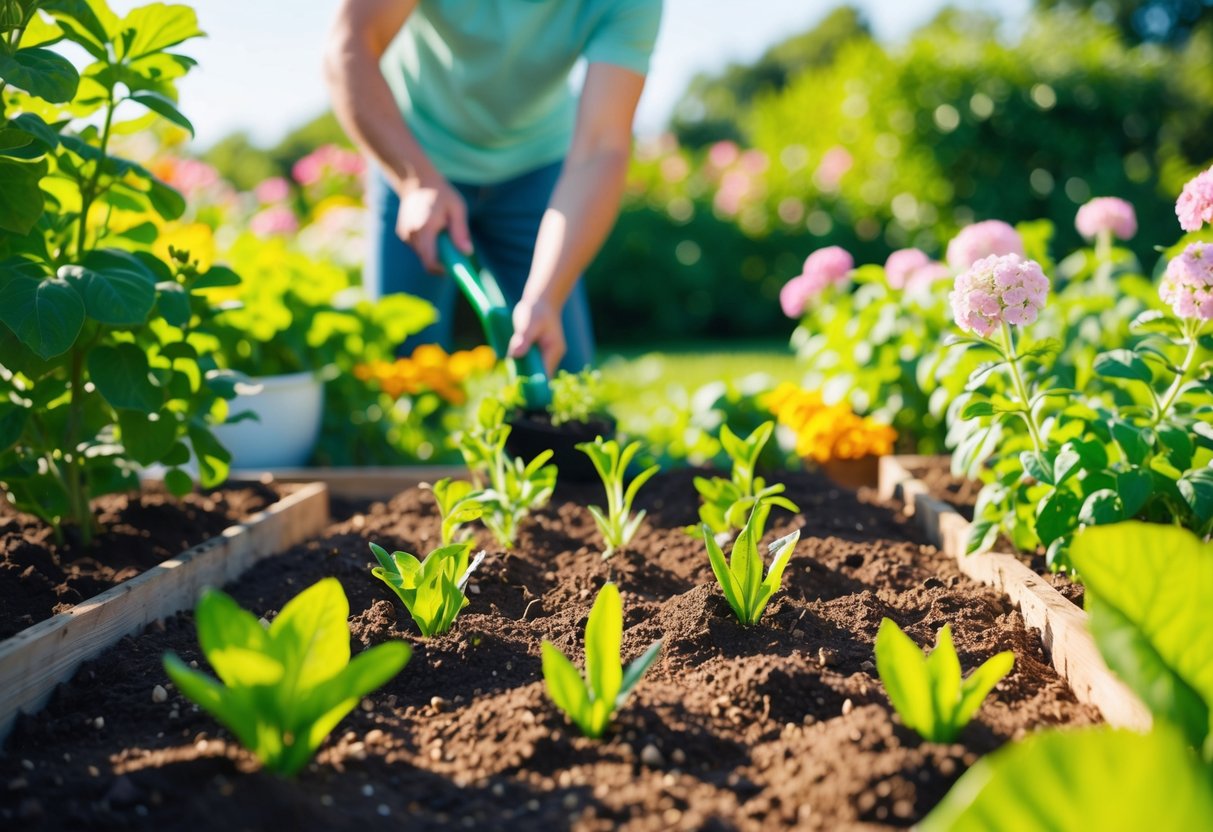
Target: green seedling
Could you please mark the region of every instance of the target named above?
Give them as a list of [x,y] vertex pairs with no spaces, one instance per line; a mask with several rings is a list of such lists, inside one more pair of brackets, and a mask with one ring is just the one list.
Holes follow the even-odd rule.
[[441,545],[446,546],[456,542],[467,535],[466,531],[460,532],[460,526],[481,518],[485,510],[481,494],[471,482],[452,478],[443,478],[429,487],[435,498],[441,518]]
[[351,659],[348,600],[338,580],[327,577],[290,600],[268,628],[222,591],[210,590],[203,595],[195,611],[199,641],[204,655],[221,681],[191,668],[172,652],[162,659],[167,674],[179,690],[221,722],[270,770],[283,775],[294,775],[310,760],[327,735],[362,698],[394,677],[408,661],[412,651],[406,643],[394,640],[368,649]]
[[695,477],[694,485],[704,501],[699,512],[701,523],[707,525],[715,534],[722,534],[744,526],[754,506],[760,501],[794,512],[800,511],[798,507],[785,497],[780,496],[786,488],[781,484],[766,485],[764,479],[755,475],[755,469],[760,455],[774,429],[774,421],[767,421],[758,427],[745,439],[738,438],[725,424],[721,426],[720,436],[721,444],[733,463],[730,478],[711,477]]
[[991,657],[966,678],[962,678],[962,670],[953,642],[949,624],[942,627],[937,636],[935,648],[928,657],[891,619],[884,618],[878,632],[875,648],[877,668],[890,700],[905,725],[929,742],[948,743],[954,740],[977,712],[985,698],[998,682],[1010,672],[1014,663],[1014,654],[1006,650]]
[[579,670],[550,642],[545,640],[541,644],[543,673],[550,698],[587,737],[600,738],[609,725],[613,714],[622,705],[659,654],[662,643],[659,639],[625,669],[620,658],[623,626],[622,606],[618,589],[613,583],[606,583],[598,594],[589,617],[585,633],[586,671],[584,680]]
[[599,506],[588,506],[606,545],[602,556],[607,559],[617,550],[627,546],[634,536],[644,518],[646,512],[642,510],[632,515],[632,503],[641,486],[661,469],[656,464],[639,473],[625,489],[624,478],[628,465],[641,448],[640,442],[634,442],[621,449],[618,442],[597,437],[594,443],[580,443],[576,447],[590,457],[603,482],[607,497],[607,507],[605,512]]
[[425,637],[448,632],[459,612],[469,603],[463,591],[470,577],[483,560],[486,553],[480,552],[469,564],[470,543],[460,543],[444,546],[434,550],[423,561],[409,553],[398,551],[390,554],[377,544],[371,543],[370,547],[380,565],[372,569],[372,574],[388,585],[398,596]]
[[528,463],[509,457],[504,449],[511,428],[505,424],[505,407],[498,400],[486,399],[480,405],[475,425],[459,437],[459,447],[470,470],[477,488],[487,482],[487,486],[478,496],[483,509],[481,520],[505,549],[513,548],[520,522],[529,512],[546,504],[554,491],[557,474],[556,466],[547,464],[552,455],[551,451],[542,452]]
[[597,370],[586,369],[578,373],[573,373],[563,370],[559,371],[549,382],[552,395],[552,402],[549,409],[552,425],[559,425],[574,421],[585,423],[605,410],[606,401],[601,374]]
[[772,559],[765,578],[763,576],[763,560],[758,549],[769,510],[767,500],[759,499],[753,506],[750,516],[733,545],[730,558],[727,562],[710,528],[705,524],[702,529],[712,568],[726,599],[742,625],[751,626],[758,623],[770,599],[780,587],[782,575],[799,538],[799,529],[777,540],[767,548]]

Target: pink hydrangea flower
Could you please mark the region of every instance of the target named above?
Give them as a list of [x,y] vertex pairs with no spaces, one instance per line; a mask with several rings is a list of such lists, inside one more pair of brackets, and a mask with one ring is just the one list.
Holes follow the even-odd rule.
[[1114,197],[1099,197],[1089,201],[1078,210],[1075,223],[1077,229],[1084,238],[1091,240],[1108,231],[1121,240],[1130,240],[1137,232],[1137,220],[1133,206],[1125,200]]
[[269,204],[281,202],[287,199],[290,193],[290,185],[284,177],[273,177],[262,181],[255,186],[254,193],[259,202],[263,204]]
[[1201,242],[1194,242],[1169,262],[1160,286],[1160,298],[1172,308],[1177,317],[1186,318],[1213,319],[1213,245]]
[[250,228],[254,234],[262,237],[291,234],[297,231],[299,225],[297,217],[291,209],[283,205],[275,205],[267,208],[254,215],[250,221]]
[[1034,322],[1047,299],[1049,281],[1039,264],[1015,254],[986,256],[956,277],[954,289],[949,297],[956,323],[963,329],[981,337],[990,337],[1004,322],[1013,325],[1026,325]]
[[967,269],[979,260],[994,255],[999,256],[1013,254],[1023,257],[1025,253],[1022,239],[1016,230],[1009,224],[996,220],[990,220],[973,224],[961,230],[948,246],[946,258],[949,265],[957,272]]
[[824,191],[833,191],[837,189],[843,177],[849,172],[853,165],[853,157],[847,149],[841,146],[833,146],[824,155],[814,174],[815,184]]
[[805,261],[802,274],[785,284],[780,294],[781,307],[788,317],[796,318],[802,315],[808,300],[821,292],[830,284],[845,283],[854,267],[854,260],[850,253],[838,246],[830,246],[813,252]]
[[1198,175],[1186,184],[1176,204],[1176,212],[1181,228],[1186,231],[1197,231],[1206,223],[1213,224],[1213,166],[1209,169]]
[[911,273],[915,270],[924,266],[931,262],[929,256],[924,252],[916,248],[907,248],[892,252],[886,262],[885,267],[886,281],[891,288],[898,289],[905,288]]

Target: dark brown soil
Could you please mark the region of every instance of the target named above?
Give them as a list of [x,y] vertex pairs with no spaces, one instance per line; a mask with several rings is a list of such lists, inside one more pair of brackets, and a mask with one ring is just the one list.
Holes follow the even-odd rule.
[[[350,598],[355,649],[399,637],[416,646],[411,664],[343,721],[314,762],[293,782],[267,775],[216,723],[173,690],[159,664],[165,649],[202,663],[191,618],[183,614],[122,643],[79,673],[38,717],[21,718],[0,759],[0,826],[18,829],[345,829],[660,830],[866,829],[909,826],[923,817],[976,758],[1038,726],[1096,722],[1044,660],[1039,639],[1000,596],[961,577],[950,560],[918,540],[897,512],[811,475],[787,475],[788,493],[804,510],[797,518],[776,511],[767,539],[802,526],[802,540],[762,623],[748,630],[737,625],[713,580],[702,543],[683,534],[697,510],[689,471],[655,478],[638,500],[650,515],[633,549],[603,562],[586,502],[599,502],[599,488],[561,488],[560,500],[527,523],[514,555],[491,548],[466,608],[450,634],[423,641],[388,589],[368,575],[368,539],[416,552],[434,544],[438,524],[427,492],[411,491],[336,523],[320,538],[258,564],[228,589],[243,606],[271,619],[290,597],[324,576],[339,577]],[[887,614],[922,644],[949,622],[966,671],[998,650],[1014,650],[1017,663],[955,745],[927,744],[899,724],[872,666],[874,633]],[[581,739],[546,699],[540,670],[539,641],[548,637],[580,663],[583,629],[594,595],[608,578],[619,583],[625,604],[625,659],[664,637],[665,650],[602,742]],[[152,701],[157,684],[168,687],[167,702]]]
[[283,489],[256,483],[232,484],[214,491],[177,498],[151,487],[139,494],[112,494],[93,501],[93,512],[102,531],[91,547],[55,542],[51,528],[34,517],[16,512],[0,499],[0,610],[0,639],[8,637],[100,593],[197,544],[277,502]]
[[[952,505],[967,520],[972,521],[976,502],[982,486],[980,482],[956,477],[952,475],[947,457],[937,457],[925,461],[918,466],[909,469],[910,473],[926,485],[931,495]],[[1084,585],[1074,582],[1068,575],[1051,571],[1042,552],[1031,553],[1019,552],[1009,540],[1001,537],[998,551],[1014,554],[1045,580],[1064,597],[1076,605],[1082,608],[1085,592]]]

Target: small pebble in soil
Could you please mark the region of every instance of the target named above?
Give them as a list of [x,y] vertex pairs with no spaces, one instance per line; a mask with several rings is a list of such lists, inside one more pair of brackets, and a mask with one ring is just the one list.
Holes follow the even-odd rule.
[[262,627],[268,629],[270,626],[270,622],[264,616],[259,618],[258,622]]
[[444,709],[447,704],[445,699],[436,695],[431,698],[430,703],[431,707],[440,712]]
[[837,651],[831,648],[825,647],[819,647],[817,657],[819,666],[824,667],[829,667],[836,666],[839,660],[839,656]]
[[199,665],[197,661],[195,660],[191,660],[188,665],[192,668],[197,669]]
[[505,786],[501,783],[494,783],[490,789],[492,795],[499,798],[505,796]]
[[375,728],[369,731],[366,735],[364,741],[369,745],[374,745],[378,744],[384,740],[385,736],[384,732],[380,729]]
[[658,768],[664,765],[664,757],[656,746],[650,743],[643,748],[640,758],[643,765],[652,768]]
[[99,716],[93,720],[93,727],[99,730],[104,729],[105,725],[104,717]]
[[846,698],[842,704],[841,711],[842,715],[846,716],[851,713],[854,707],[852,700],[850,698]]
[[565,795],[562,801],[563,805],[566,810],[572,810],[576,808],[578,804],[578,796],[574,793],[570,793]]
[[365,797],[371,797],[374,793],[374,786],[368,783],[362,786],[361,790],[361,794]]
[[876,665],[870,660],[866,660],[861,663],[861,669],[866,672],[870,673],[876,671]]
[[377,808],[377,813],[381,816],[386,817],[390,815],[390,809],[388,805],[384,804],[379,804]]
[[671,754],[671,761],[676,765],[680,766],[685,764],[687,758],[685,752],[681,749],[675,749]]
[[157,684],[152,691],[152,701],[157,704],[166,702],[168,697],[167,690],[161,685]]
[[28,759],[22,759],[21,765],[25,770],[30,771],[34,771],[35,767],[34,763]]
[[323,794],[319,799],[320,802],[323,806],[330,807],[334,804],[334,800],[332,796],[327,794]]

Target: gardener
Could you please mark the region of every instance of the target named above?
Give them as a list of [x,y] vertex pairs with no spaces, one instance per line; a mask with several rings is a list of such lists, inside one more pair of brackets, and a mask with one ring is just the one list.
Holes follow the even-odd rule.
[[[498,279],[515,312],[510,354],[518,357],[537,343],[549,368],[581,369],[592,359],[593,340],[585,293],[578,277],[599,250],[617,215],[630,151],[631,127],[658,27],[662,0],[342,0],[326,54],[326,71],[338,120],[379,168],[370,180],[371,249],[364,280],[373,296],[404,291],[430,300],[439,311],[440,321],[409,342],[436,341],[449,345],[455,285],[425,273],[440,271],[435,239],[444,230],[464,253],[472,252]],[[589,62],[578,104],[570,88],[570,71],[581,56]]]

